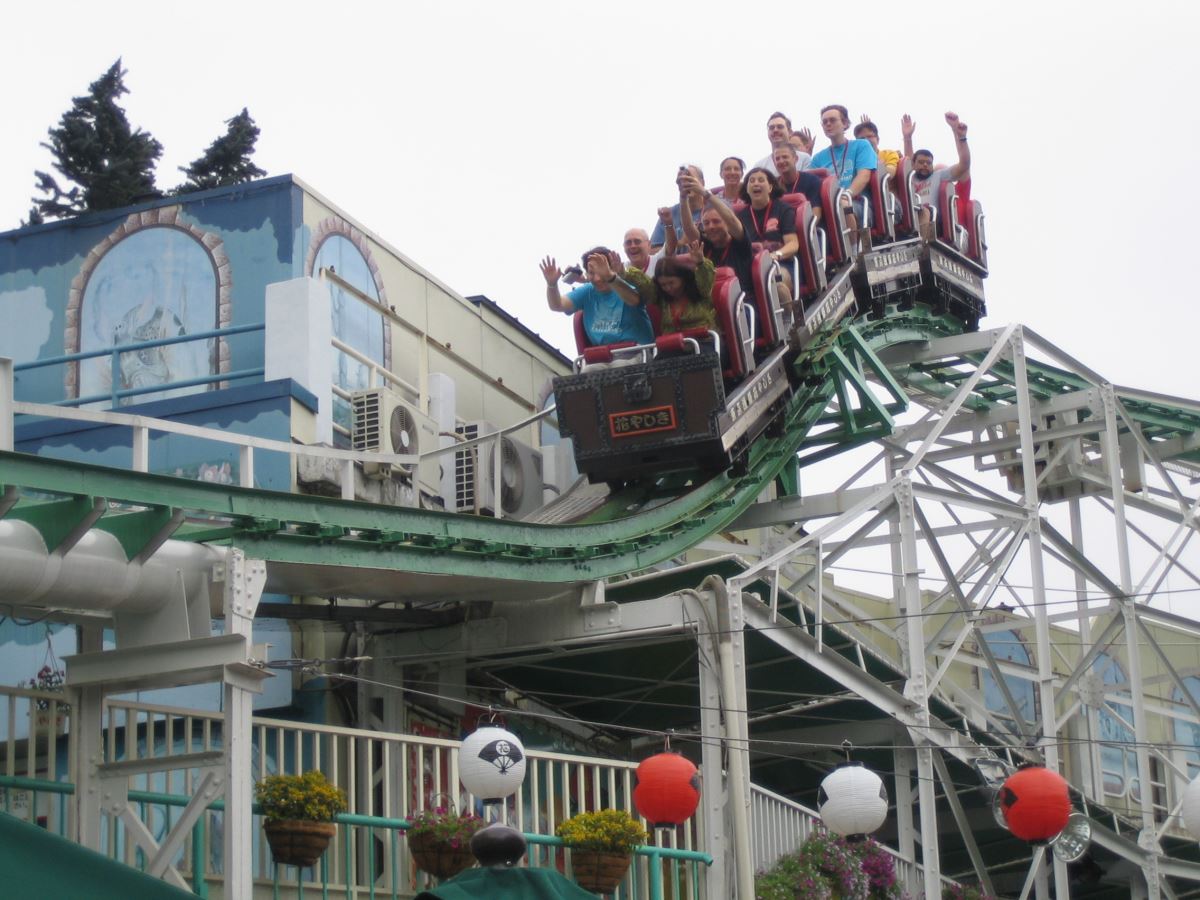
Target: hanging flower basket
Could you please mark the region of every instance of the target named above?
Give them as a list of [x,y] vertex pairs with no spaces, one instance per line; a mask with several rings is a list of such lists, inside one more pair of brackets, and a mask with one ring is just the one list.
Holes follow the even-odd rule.
[[418,868],[440,880],[445,880],[474,865],[475,859],[469,845],[464,842],[455,847],[450,840],[439,838],[431,834],[417,834],[409,837],[409,846],[412,857]]
[[633,850],[647,841],[648,836],[642,825],[626,811],[614,808],[579,813],[559,824],[555,832],[571,850],[572,872],[577,883],[586,890],[601,893],[611,893],[623,880],[630,866]]
[[329,782],[320,771],[313,770],[297,775],[280,774],[265,777],[255,785],[255,795],[264,818],[263,827],[276,862],[304,867],[313,866],[325,851],[337,828],[332,820],[347,807],[344,792]]
[[623,880],[630,869],[632,857],[630,853],[621,851],[601,851],[575,848],[571,850],[572,873],[575,881],[585,890],[605,894],[614,892]]
[[306,867],[311,867],[317,863],[336,833],[337,826],[331,822],[319,822],[304,820],[268,820],[262,823],[275,863]]

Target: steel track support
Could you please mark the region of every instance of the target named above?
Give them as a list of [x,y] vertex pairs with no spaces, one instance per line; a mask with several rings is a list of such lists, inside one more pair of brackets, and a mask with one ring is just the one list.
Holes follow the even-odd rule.
[[[916,800],[914,795],[912,779],[916,765],[915,754],[911,746],[911,736],[907,730],[901,727],[896,727],[893,741],[894,777],[894,799],[895,803],[898,850],[902,857],[915,864],[916,858],[914,809]],[[904,884],[904,888],[909,891],[915,890],[916,884]]]
[[725,710],[722,700],[718,640],[714,627],[700,627],[696,636],[698,651],[698,678],[701,730],[701,772],[703,783],[701,819],[703,845],[714,859],[703,882],[705,894],[703,900],[713,900],[736,895],[731,877],[734,869],[730,839],[728,808],[726,799],[724,754],[722,744],[722,714]]
[[[227,665],[224,680],[224,706],[223,739],[225,772],[224,855],[225,896],[232,898],[251,898],[253,889],[253,816],[251,809],[253,794],[252,737],[253,693],[261,688],[259,682],[236,673]],[[260,560],[247,560],[241,550],[231,549],[225,561],[223,595],[226,633],[241,635],[249,646],[254,616],[266,581],[266,564]]]
[[717,643],[724,711],[727,760],[727,793],[732,825],[732,839],[735,862],[735,897],[754,897],[754,872],[750,809],[749,745],[742,596],[740,588],[727,590],[725,582],[717,576],[708,576],[700,588],[713,593],[718,636]]
[[[921,725],[927,727],[931,724],[924,643],[924,619],[921,614],[920,565],[917,547],[917,523],[910,470],[902,470],[896,477],[895,491],[901,565],[899,571],[900,585],[899,604],[904,623],[908,651],[904,697],[915,705],[914,713]],[[923,872],[923,889],[926,900],[940,900],[941,888],[934,755],[937,751],[915,731],[911,731],[916,757]]]
[[[1042,751],[1047,768],[1057,771],[1061,768],[1057,740],[1057,720],[1051,640],[1047,608],[1037,473],[1035,458],[1031,402],[1022,332],[1018,331],[1007,340],[1013,363],[1017,401],[1024,501],[1029,523],[1027,535],[1037,651],[1038,680],[1041,720]],[[1065,863],[1055,857],[1053,864],[1057,900],[1066,900],[1070,895],[1069,880]],[[1044,880],[1038,879],[1038,900],[1044,900],[1048,895]]]
[[[1099,710],[1085,703],[1087,738],[1081,753],[1084,770],[1091,796],[1099,801],[1103,796],[1100,751],[1098,742],[1091,740],[1091,736],[1099,734]],[[1072,567],[1076,592],[1076,606],[1077,620],[1082,646],[1092,647],[1092,620],[1087,599],[1087,582],[1083,571],[1078,567]],[[1084,554],[1084,548],[1081,506],[1078,497],[1069,501],[1070,536],[1071,546],[1081,558]]]
[[1158,858],[1162,851],[1158,841],[1153,809],[1152,782],[1148,744],[1151,738],[1146,712],[1136,605],[1131,596],[1133,589],[1118,431],[1117,432],[1118,403],[1112,384],[1104,383],[1100,387],[1106,426],[1102,439],[1102,456],[1108,476],[1112,499],[1121,593],[1121,614],[1124,624],[1128,671],[1128,683],[1133,711],[1136,759],[1139,779],[1142,826],[1138,839],[1139,846],[1145,851],[1143,870],[1148,900],[1158,900],[1161,895]]

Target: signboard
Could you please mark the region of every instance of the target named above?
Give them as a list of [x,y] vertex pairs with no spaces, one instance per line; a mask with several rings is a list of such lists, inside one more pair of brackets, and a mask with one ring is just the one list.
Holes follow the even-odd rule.
[[906,245],[899,245],[867,254],[864,258],[865,271],[868,284],[873,287],[892,282],[915,279],[915,283],[919,283],[920,275],[920,244],[915,241]]
[[677,420],[674,405],[660,406],[609,414],[610,436],[615,439],[638,436],[656,432],[669,431],[677,428]]
[[805,312],[804,323],[797,331],[801,347],[805,346],[818,331],[826,324],[833,324],[840,320],[855,303],[855,298],[850,279],[850,272],[848,268],[832,282],[825,295],[817,305]]
[[981,301],[985,298],[981,276],[967,265],[931,247],[929,256],[932,273],[935,279],[946,283]]

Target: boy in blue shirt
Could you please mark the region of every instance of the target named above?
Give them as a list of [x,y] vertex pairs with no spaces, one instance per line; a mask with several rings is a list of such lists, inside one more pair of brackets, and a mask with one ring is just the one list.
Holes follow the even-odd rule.
[[586,271],[587,282],[572,290],[564,297],[559,293],[558,282],[562,274],[554,259],[548,256],[541,262],[540,267],[547,284],[546,297],[550,309],[570,314],[580,309],[583,313],[584,328],[592,345],[599,346],[629,341],[639,344],[654,343],[654,334],[644,300],[632,286],[613,271],[614,253],[604,247],[596,247],[581,255]]
[[821,110],[821,123],[824,133],[831,140],[831,145],[814,156],[810,167],[827,169],[838,178],[841,188],[850,194],[852,211],[847,217],[847,223],[852,233],[858,230],[858,223],[862,218],[864,202],[863,195],[868,189],[872,172],[878,168],[878,157],[870,142],[860,139],[847,140],[846,133],[851,123],[846,107],[839,105],[828,105]]

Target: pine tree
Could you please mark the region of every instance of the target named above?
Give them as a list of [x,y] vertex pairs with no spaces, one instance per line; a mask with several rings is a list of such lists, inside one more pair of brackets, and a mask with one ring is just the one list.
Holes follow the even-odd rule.
[[124,72],[119,58],[102,76],[90,85],[88,95],[74,98],[72,108],[63,114],[57,127],[48,130],[50,141],[42,145],[51,151],[55,159],[54,167],[67,181],[68,189],[64,190],[53,176],[41,171],[35,172],[39,189],[49,196],[33,199],[39,211],[45,217],[62,218],[89,211],[117,208],[152,197],[161,196],[154,183],[154,167],[162,152],[162,145],[148,133],[131,127],[117,99],[129,92],[124,83]]
[[226,122],[228,127],[226,134],[213,142],[201,157],[192,162],[189,166],[180,168],[187,176],[187,181],[176,189],[175,193],[181,193],[237,184],[268,174],[250,161],[260,131],[245,107],[240,113]]

